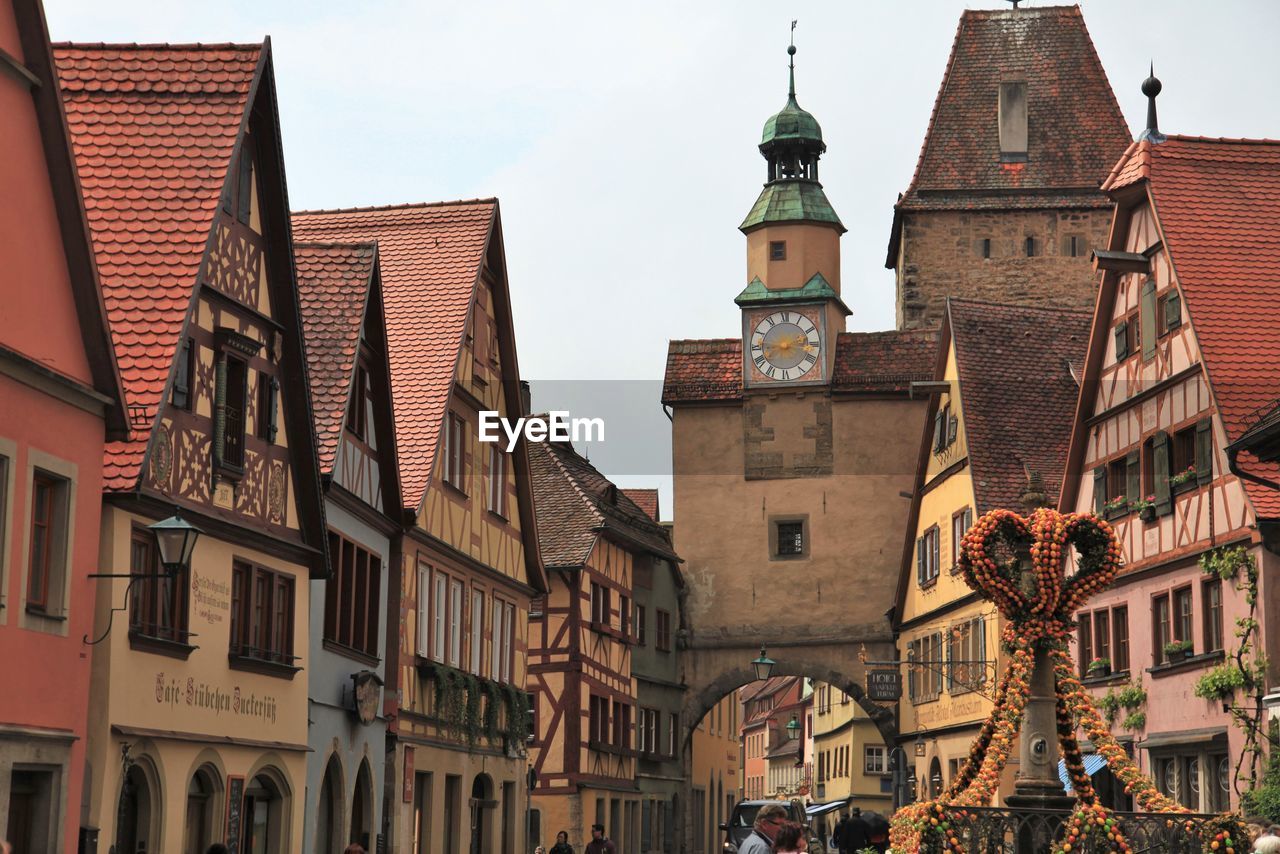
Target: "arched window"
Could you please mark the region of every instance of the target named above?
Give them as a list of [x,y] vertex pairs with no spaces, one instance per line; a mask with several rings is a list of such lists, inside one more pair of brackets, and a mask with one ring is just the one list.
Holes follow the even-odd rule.
[[243,833],[242,854],[284,854],[288,831],[287,827],[289,814],[286,792],[277,775],[269,770],[264,770],[253,777],[245,793],[242,820]]
[[218,801],[221,787],[219,774],[213,766],[206,764],[196,770],[188,783],[184,832],[184,852],[203,852],[215,841],[220,841],[218,819],[221,814]]
[[315,834],[314,854],[334,854],[344,847],[341,841],[344,813],[342,772],[339,759],[336,754],[330,757],[323,776],[317,802]]
[[374,818],[373,811],[373,795],[371,775],[367,760],[361,762],[355,783],[355,788],[352,801],[350,842],[358,843],[367,851],[371,851],[372,831]]
[[154,776],[148,772],[149,766],[141,762],[134,762],[129,768],[125,776],[121,791],[116,834],[116,850],[121,852],[152,851],[157,849],[160,843],[159,834],[159,819],[162,807],[158,788],[153,782]]

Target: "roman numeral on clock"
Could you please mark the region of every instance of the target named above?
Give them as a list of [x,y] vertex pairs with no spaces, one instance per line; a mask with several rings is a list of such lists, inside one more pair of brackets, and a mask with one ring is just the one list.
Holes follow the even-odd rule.
[[754,362],[758,368],[763,369],[766,362],[765,356],[761,355],[754,358]]

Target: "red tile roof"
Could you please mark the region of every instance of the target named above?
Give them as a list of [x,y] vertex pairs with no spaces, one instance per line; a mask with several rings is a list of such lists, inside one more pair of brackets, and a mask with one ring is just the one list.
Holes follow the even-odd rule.
[[[1229,443],[1251,428],[1258,414],[1280,397],[1280,336],[1276,333],[1275,318],[1280,315],[1280,262],[1274,252],[1280,244],[1280,141],[1216,139],[1170,135],[1162,144],[1137,143],[1118,167],[1109,186],[1117,189],[1123,181],[1147,178],[1158,221],[1202,356]],[[1280,493],[1257,484],[1243,483],[1259,517],[1280,518]],[[1271,479],[1280,479],[1280,467],[1261,465],[1249,458],[1243,468]]]
[[72,143],[77,162],[109,323],[136,440],[108,443],[103,488],[125,490],[135,486],[149,433],[165,388],[235,144],[263,52],[262,45],[57,45],[54,49]]
[[[910,382],[930,378],[937,341],[936,332],[931,330],[842,333],[837,336],[832,391],[858,393],[895,393],[908,391]],[[743,394],[741,339],[710,339],[706,340],[673,340],[669,345],[662,401],[667,404],[739,400]]]
[[598,537],[603,532],[629,543],[631,548],[645,551],[675,560],[667,531],[577,452],[569,442],[529,442],[530,469],[533,482],[539,544],[544,565],[548,567],[575,567],[585,565]]
[[339,210],[296,212],[292,219],[295,238],[322,241],[377,241],[392,382],[397,442],[404,507],[418,509],[428,488],[438,437],[463,340],[465,323],[496,215],[496,199]]
[[1008,305],[952,298],[948,300],[947,323],[954,343],[960,387],[959,391],[978,514],[1002,507],[1018,510],[1029,472],[1041,474],[1049,497],[1059,495],[1079,388],[1069,366],[1082,361],[1088,347],[1092,313]]
[[[967,10],[962,15],[911,185],[898,204],[900,209],[977,208],[1104,207],[1108,204],[1096,188],[1132,139],[1077,5],[1009,10]],[[1028,149],[1025,163],[1001,163],[998,128],[998,92],[1000,82],[1026,80],[1028,109]]]
[[377,260],[377,246],[372,243],[294,243],[294,249],[301,317],[306,341],[309,380],[321,473],[332,472],[343,425]]
[[651,519],[656,522],[660,522],[658,489],[642,488],[630,488],[620,490],[625,495]]

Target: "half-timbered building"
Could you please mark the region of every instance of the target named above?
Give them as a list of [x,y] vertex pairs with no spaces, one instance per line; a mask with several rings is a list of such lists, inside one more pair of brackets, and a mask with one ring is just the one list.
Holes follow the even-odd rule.
[[306,822],[303,850],[317,854],[337,854],[353,841],[372,852],[381,833],[386,727],[381,691],[385,679],[384,658],[387,631],[387,572],[401,520],[381,286],[376,243],[296,243],[295,252],[299,296],[306,339],[311,396],[326,509],[330,578],[312,582],[309,679],[309,747]]
[[[1114,586],[1079,613],[1075,648],[1086,683],[1100,697],[1135,686],[1115,725],[1135,746],[1140,763],[1165,793],[1197,811],[1216,811],[1238,804],[1234,770],[1245,741],[1220,699],[1195,696],[1196,681],[1234,651],[1236,621],[1250,614],[1242,579],[1207,573],[1198,561],[1211,548],[1241,546],[1257,563],[1261,576],[1262,651],[1277,662],[1267,583],[1277,564],[1262,531],[1280,512],[1278,493],[1262,484],[1235,476],[1224,449],[1248,429],[1251,414],[1280,397],[1280,382],[1274,368],[1280,346],[1269,322],[1280,309],[1278,278],[1264,248],[1280,239],[1276,189],[1280,186],[1280,146],[1273,142],[1162,136],[1155,128],[1154,98],[1159,81],[1148,80],[1143,91],[1152,97],[1147,130],[1116,165],[1103,187],[1116,204],[1110,244],[1095,255],[1103,276],[1061,502],[1063,509],[1096,512],[1109,519],[1123,548],[1124,566]],[[1275,467],[1246,464],[1254,475],[1275,482]]]
[[[540,542],[549,575],[549,591],[531,625],[529,687],[537,708],[534,768],[538,776],[532,801],[548,834],[566,829],[575,848],[591,840],[590,825],[600,823],[621,852],[637,852],[640,844],[641,802],[636,778],[638,754],[670,749],[672,743],[648,745],[651,737],[658,741],[656,710],[646,709],[644,727],[637,727],[637,685],[632,669],[632,646],[637,642],[633,585],[638,574],[653,573],[676,559],[665,530],[563,440],[536,443],[531,450]],[[662,655],[674,655],[677,614],[657,610],[645,636]]]
[[[1005,622],[995,608],[965,583],[959,571],[960,541],[977,517],[1000,507],[1022,512],[1054,502],[1059,492],[1091,316],[1085,312],[947,298],[933,379],[914,388],[929,401],[928,419],[921,435],[907,534],[902,550],[894,608],[899,660],[906,662],[899,742],[908,754],[909,774],[920,798],[937,797],[957,774],[982,723],[991,710],[995,682],[1005,663],[1000,641]],[[1011,791],[1015,768],[1002,775],[1003,791]]]
[[92,630],[96,583],[87,576],[96,571],[102,494],[102,462],[105,443],[128,435],[122,395],[43,16],[39,0],[5,0],[0,3],[0,113],[5,119],[0,141],[0,264],[6,286],[0,318],[0,639],[5,686],[0,692],[0,836],[20,851],[66,851],[94,841],[94,831],[81,823],[91,665],[81,638]]
[[[270,43],[240,45],[58,45],[55,54],[132,431],[131,437],[107,445],[99,565],[101,572],[136,576],[102,581],[96,620],[87,642],[93,646],[92,709],[88,730],[88,821],[101,830],[100,851],[197,851],[216,841],[240,851],[291,853],[301,847],[307,750],[307,659],[309,581],[326,575],[324,519],[295,283]],[[176,512],[203,531],[186,566],[161,568],[156,539],[147,526]]]
[[526,850],[528,696],[524,692],[529,601],[546,589],[538,551],[524,440],[507,453],[504,445],[478,441],[481,412],[513,419],[525,414],[520,385],[497,200],[491,200],[295,213],[294,233],[302,241],[377,241],[384,302],[404,529],[393,549],[388,580],[388,611],[399,630],[387,634],[383,714],[388,715],[387,773],[383,824],[387,850],[437,854],[467,850],[512,854]]

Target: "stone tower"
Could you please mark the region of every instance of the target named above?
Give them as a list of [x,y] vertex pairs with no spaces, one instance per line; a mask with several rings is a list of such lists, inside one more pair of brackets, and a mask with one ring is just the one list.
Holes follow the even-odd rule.
[[896,315],[899,329],[939,325],[947,295],[1003,302],[1085,309],[1093,308],[1095,286],[1088,259],[1093,248],[1104,245],[1111,219],[1110,205],[1097,188],[1132,139],[1077,6],[966,11],[962,16],[912,181],[896,204],[885,267],[896,270]]

